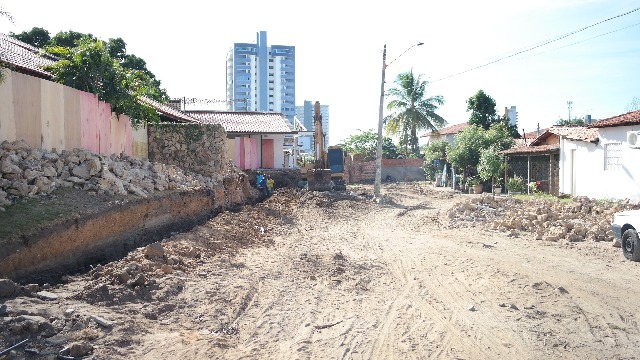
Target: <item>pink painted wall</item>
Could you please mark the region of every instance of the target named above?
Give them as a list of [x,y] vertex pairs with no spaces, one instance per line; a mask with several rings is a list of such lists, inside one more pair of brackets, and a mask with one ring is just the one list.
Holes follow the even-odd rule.
[[234,147],[234,163],[241,169],[255,169],[259,168],[259,161],[257,149],[257,143],[256,139],[245,137],[236,137]]
[[128,116],[124,115],[117,116],[111,112],[110,104],[99,101],[96,95],[81,91],[46,80],[7,70],[8,75],[4,83],[0,84],[0,142],[5,141],[24,140],[34,148],[65,150],[81,147],[93,152],[107,155],[123,153],[133,156],[133,130]]

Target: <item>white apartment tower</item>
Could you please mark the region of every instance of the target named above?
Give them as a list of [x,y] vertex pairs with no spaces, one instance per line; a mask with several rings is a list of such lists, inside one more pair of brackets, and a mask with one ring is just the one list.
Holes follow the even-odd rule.
[[256,43],[234,43],[233,47],[229,52],[227,58],[227,110],[234,111],[280,112],[294,124],[295,108],[295,46],[267,45],[267,36],[265,31],[259,31],[257,35]]

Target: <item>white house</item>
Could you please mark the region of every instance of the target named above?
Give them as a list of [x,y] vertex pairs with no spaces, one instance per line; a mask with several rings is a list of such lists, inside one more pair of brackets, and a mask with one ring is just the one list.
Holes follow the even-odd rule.
[[424,134],[420,136],[421,140],[420,143],[426,145],[436,141],[443,140],[447,141],[450,145],[454,145],[454,137],[464,129],[469,126],[469,123],[464,123],[458,124],[443,128],[439,130]]
[[560,142],[560,163],[559,192],[578,196],[585,196],[601,199],[629,199],[635,202],[640,201],[640,110],[627,113],[592,123],[588,128],[598,130],[598,141],[594,143],[579,141],[561,137]]

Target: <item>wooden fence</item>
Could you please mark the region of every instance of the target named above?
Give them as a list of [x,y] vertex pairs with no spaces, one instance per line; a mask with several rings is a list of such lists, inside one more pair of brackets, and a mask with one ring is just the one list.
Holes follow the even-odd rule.
[[[123,153],[129,155],[145,156],[146,136],[136,136],[137,142],[145,142],[141,145],[136,144],[138,154],[133,152],[134,144],[134,131],[128,116],[124,115],[117,116],[111,112],[110,104],[98,100],[96,95],[78,90],[50,81],[11,71],[5,71],[6,79],[0,86],[0,142],[7,140],[11,141],[23,139],[32,147],[45,149],[70,150],[74,148],[83,148],[93,152],[107,155]],[[146,134],[146,129],[142,129],[138,132]]]

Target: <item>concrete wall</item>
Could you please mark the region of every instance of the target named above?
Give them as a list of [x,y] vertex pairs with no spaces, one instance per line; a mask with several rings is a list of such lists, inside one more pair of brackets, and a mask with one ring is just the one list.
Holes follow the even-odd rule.
[[167,123],[148,126],[149,151],[149,161],[158,162],[171,165],[175,165],[183,169],[192,171],[207,176],[221,175],[228,159],[226,133],[221,125],[183,124]]
[[[634,149],[629,147],[626,141],[626,131],[640,130],[640,126],[624,126],[598,129],[600,141],[596,144],[561,139],[560,168],[560,192],[580,196],[586,196],[599,199],[629,199],[633,201],[640,201],[640,153],[640,149]],[[611,143],[622,143],[620,165],[611,170],[605,170],[605,145]]]
[[[425,181],[425,176],[423,168],[424,159],[382,159],[382,170],[381,175],[382,181]],[[366,182],[373,182],[375,179],[376,166],[375,161],[362,161],[355,159],[346,166],[348,171],[349,177],[351,183]]]
[[110,104],[99,101],[96,95],[78,90],[53,82],[20,73],[4,70],[8,77],[0,86],[0,141],[24,140],[31,147],[44,149],[71,150],[75,148],[83,148],[93,152],[106,155],[123,153],[127,155],[133,155],[133,130],[128,116],[124,115],[117,116],[111,112]]

